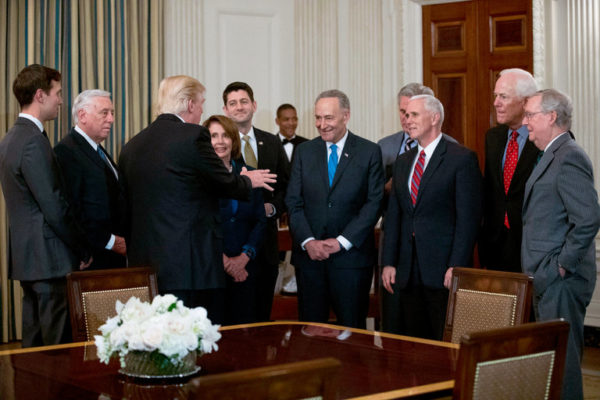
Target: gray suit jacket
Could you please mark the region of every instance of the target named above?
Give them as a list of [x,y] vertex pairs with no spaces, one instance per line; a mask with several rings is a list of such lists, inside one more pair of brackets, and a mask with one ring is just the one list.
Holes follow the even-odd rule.
[[592,165],[590,159],[569,135],[565,134],[558,138],[544,154],[532,172],[526,184],[523,211],[522,265],[524,272],[534,276],[534,292],[541,296],[551,283],[560,277],[558,267],[560,265],[567,270],[566,278],[572,274],[577,276],[584,286],[579,293],[586,305],[590,300],[596,279],[595,244],[595,237],[600,225],[600,209],[594,185]]
[[76,221],[72,210],[66,199],[61,174],[49,141],[32,121],[19,117],[0,143],[0,180],[6,202],[9,220],[10,255],[8,277],[16,280],[29,281],[64,277],[69,272],[77,268],[80,260],[85,260],[89,258],[84,231]]

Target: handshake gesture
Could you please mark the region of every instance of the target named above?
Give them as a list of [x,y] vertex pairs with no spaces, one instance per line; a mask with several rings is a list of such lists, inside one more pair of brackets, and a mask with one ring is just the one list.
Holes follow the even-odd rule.
[[320,261],[328,259],[331,254],[341,251],[341,246],[338,240],[334,238],[330,238],[323,240],[311,240],[305,244],[305,248],[311,260]]

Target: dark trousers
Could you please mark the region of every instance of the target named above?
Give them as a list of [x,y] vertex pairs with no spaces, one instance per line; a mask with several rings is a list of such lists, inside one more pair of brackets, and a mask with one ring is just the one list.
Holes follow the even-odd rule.
[[521,237],[520,226],[518,232],[514,229],[508,229],[503,226],[500,234],[497,240],[492,243],[487,243],[486,248],[485,263],[484,267],[488,269],[512,272],[522,272],[521,263]]
[[258,320],[257,322],[270,321],[275,287],[279,271],[279,264],[268,263],[265,259],[266,258],[259,255],[258,260],[259,264],[257,274],[256,301],[257,316]]
[[32,281],[21,281],[21,286],[24,292],[22,314],[22,347],[28,347],[59,344],[70,342],[72,338],[68,307],[66,284],[66,278]]
[[423,286],[416,254],[416,249],[413,243],[413,259],[410,266],[411,270],[409,282],[406,287],[400,288],[398,284],[392,286],[394,293],[391,294],[382,288],[382,331],[392,333],[437,340],[442,340],[443,336],[449,291],[445,288],[434,288]]
[[225,320],[225,288],[217,288],[215,289],[191,290],[167,290],[161,295],[168,294],[172,294],[182,301],[186,307],[191,308],[202,307],[206,309],[208,317],[211,321],[212,324],[224,324]]
[[369,303],[369,293],[373,271],[373,268],[339,269],[329,268],[326,261],[320,262],[321,268],[296,268],[296,275],[298,287],[298,305],[299,317],[301,321],[318,322],[328,322],[330,310],[332,308],[336,316],[338,325],[365,329]]
[[225,292],[225,303],[226,307],[225,320],[225,325],[232,325],[258,322],[256,302],[257,290],[257,266],[254,261],[250,261],[246,267],[248,274],[247,278],[242,282],[235,282],[231,276],[227,275],[227,284]]

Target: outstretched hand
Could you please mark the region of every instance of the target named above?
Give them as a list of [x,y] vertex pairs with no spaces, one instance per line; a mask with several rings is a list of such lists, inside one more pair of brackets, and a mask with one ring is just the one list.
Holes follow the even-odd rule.
[[266,169],[258,169],[249,171],[246,167],[243,167],[240,174],[248,177],[251,181],[253,188],[257,188],[261,187],[271,191],[275,190],[268,184],[272,184],[276,183],[277,174],[270,173],[270,170]]

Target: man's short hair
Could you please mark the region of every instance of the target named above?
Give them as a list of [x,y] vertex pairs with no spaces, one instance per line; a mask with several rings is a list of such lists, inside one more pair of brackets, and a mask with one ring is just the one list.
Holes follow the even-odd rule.
[[198,94],[204,94],[205,88],[197,79],[184,75],[177,75],[164,78],[161,82],[158,91],[157,110],[159,114],[168,113],[179,114],[187,110],[189,101],[194,100]]
[[281,112],[282,112],[287,109],[290,109],[296,111],[295,107],[292,105],[288,103],[284,103],[279,106],[276,112],[277,119],[278,118],[280,118]]
[[83,109],[87,109],[91,104],[94,98],[99,97],[111,98],[111,93],[103,90],[97,89],[91,89],[81,92],[75,99],[72,108],[72,116],[74,125],[78,125],[78,114],[79,110]]
[[505,69],[500,72],[498,76],[502,76],[505,74],[513,74],[516,78],[515,82],[514,91],[516,96],[523,99],[532,96],[537,90],[537,84],[532,74],[525,70],[518,68],[512,68],[508,69]]
[[226,135],[230,138],[232,142],[231,159],[239,159],[241,156],[241,143],[239,131],[236,124],[232,120],[227,117],[223,115],[212,115],[201,124],[208,129],[212,123],[216,123],[220,124],[223,128]]
[[253,90],[252,89],[247,83],[243,82],[236,81],[229,84],[225,89],[223,93],[223,101],[225,106],[227,103],[227,98],[229,93],[237,91],[242,90],[246,91],[251,101],[254,102]]
[[572,111],[573,113],[572,101],[568,95],[556,89],[544,89],[546,90],[541,90],[535,93],[534,96],[539,95],[541,96],[541,108],[544,113],[552,112],[552,111],[556,112],[556,118],[555,125],[565,130],[570,130],[572,122]]
[[315,105],[320,99],[327,98],[338,98],[340,108],[344,110],[350,111],[350,103],[349,99],[346,94],[341,91],[336,89],[326,90],[319,94],[315,101]]
[[398,93],[397,98],[399,104],[401,97],[412,97],[418,95],[429,95],[434,96],[433,90],[427,86],[421,84],[414,82],[409,83],[402,87]]
[[435,97],[431,95],[418,95],[411,97],[411,101],[420,99],[424,99],[424,108],[428,111],[434,113],[438,113],[440,116],[439,126],[441,129],[444,119],[444,108],[441,102]]
[[13,82],[13,92],[20,106],[23,107],[32,103],[35,94],[38,89],[41,89],[48,94],[52,85],[52,81],[61,82],[61,75],[59,71],[39,64],[32,64],[21,70]]

